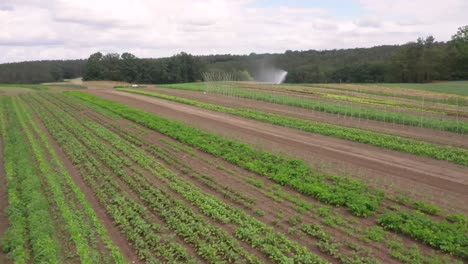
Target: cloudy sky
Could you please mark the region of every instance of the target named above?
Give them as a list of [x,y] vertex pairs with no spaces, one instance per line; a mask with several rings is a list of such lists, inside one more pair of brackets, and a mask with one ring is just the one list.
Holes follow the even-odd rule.
[[140,57],[164,57],[183,51],[195,54],[210,54],[219,53],[242,54],[270,52],[282,52],[289,50],[325,49],[367,47],[384,44],[400,44],[414,40],[420,36],[432,35],[439,41],[449,40],[459,27],[468,24],[468,0],[327,0],[163,0],[0,0],[0,63],[29,60],[85,58],[96,51],[121,53],[128,51]]

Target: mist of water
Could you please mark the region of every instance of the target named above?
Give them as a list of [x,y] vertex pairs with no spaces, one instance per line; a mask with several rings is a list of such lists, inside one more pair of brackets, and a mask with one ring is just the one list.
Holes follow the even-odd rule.
[[283,70],[272,68],[264,68],[260,70],[259,71],[257,77],[256,75],[256,80],[258,81],[276,84],[280,84],[285,81],[288,72],[287,72]]

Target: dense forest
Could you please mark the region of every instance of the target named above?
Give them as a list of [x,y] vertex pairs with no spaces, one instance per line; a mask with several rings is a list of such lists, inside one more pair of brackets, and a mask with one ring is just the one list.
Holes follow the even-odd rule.
[[431,36],[402,45],[322,51],[311,50],[305,51],[287,51],[281,54],[220,55],[194,56],[183,52],[168,58],[149,59],[137,57],[129,53],[119,54],[115,53],[103,54],[99,52],[92,54],[87,60],[47,61],[13,63],[0,65],[0,83],[39,83],[83,76],[84,80],[112,80],[136,83],[167,83],[190,82],[202,80],[205,72],[230,72],[229,77],[237,80],[260,79],[261,73],[268,69],[280,69],[288,72],[286,82],[295,83],[358,82],[430,82],[436,80],[468,80],[468,26],[460,27],[449,42],[438,42]]
[[14,63],[0,64],[0,83],[38,83],[60,81],[64,79],[69,79],[83,76],[86,60],[67,60],[59,61],[37,61]]

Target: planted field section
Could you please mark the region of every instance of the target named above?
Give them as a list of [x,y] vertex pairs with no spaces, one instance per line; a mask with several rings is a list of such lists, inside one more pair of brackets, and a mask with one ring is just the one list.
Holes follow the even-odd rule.
[[[381,91],[369,90],[371,87],[363,85],[342,86],[337,84],[336,86],[328,85],[301,85],[285,84],[277,85],[236,82],[236,87],[264,91],[269,91],[282,94],[304,97],[316,100],[322,100],[347,104],[361,105],[396,111],[406,111],[423,114],[431,116],[431,114],[452,116],[467,117],[468,113],[462,107],[468,105],[468,99],[461,96],[448,95],[433,93],[424,93],[419,97],[408,94],[409,89],[398,89],[392,88],[386,93]],[[448,99],[441,99],[440,95],[444,96]],[[352,87],[355,89],[345,88],[347,87]],[[383,86],[379,89],[385,89]]]
[[[100,168],[107,168],[118,181],[114,185],[114,195],[124,194],[123,188],[140,202],[142,208],[139,213],[143,216],[153,216],[159,227],[154,232],[155,239],[162,241],[173,241],[175,233],[184,247],[176,247],[178,244],[173,242],[157,247],[150,241],[141,241],[134,246],[149,246],[147,250],[141,252],[141,260],[164,259],[169,262],[175,261],[188,262],[191,257],[195,261],[196,257],[190,256],[182,249],[188,248],[201,259],[211,263],[226,262],[260,263],[265,257],[272,261],[282,263],[326,263],[325,261],[294,241],[242,211],[225,203],[213,196],[203,192],[193,184],[174,173],[150,154],[143,150],[131,140],[122,137],[91,119],[74,111],[66,110],[74,103],[65,98],[43,107],[49,95],[42,96],[29,96],[28,101],[40,110],[43,120],[52,119],[45,122],[54,135],[53,129],[67,130],[76,140],[73,145],[68,146],[69,140],[59,140],[65,150],[81,145],[88,150],[89,155],[96,157],[96,162],[100,162]],[[99,178],[89,180],[90,185],[95,180],[108,181],[112,180]],[[143,239],[152,238],[144,234]],[[129,232],[132,227],[127,227]],[[129,239],[137,235],[133,234]]]
[[237,109],[210,104],[188,99],[152,92],[143,91],[134,89],[117,89],[122,91],[150,96],[182,103],[199,107],[206,109],[235,115],[273,124],[297,129],[319,134],[348,140],[380,147],[390,149],[441,160],[445,160],[462,165],[468,165],[468,151],[465,149],[438,145],[426,142],[380,133],[359,129],[339,126],[323,123],[309,121],[292,117],[285,116],[249,109]]
[[261,91],[252,91],[239,88],[233,85],[224,86],[222,84],[219,89],[212,88],[208,90],[201,84],[196,83],[192,84],[181,84],[161,85],[162,88],[183,89],[199,91],[207,91],[211,93],[217,93],[230,96],[251,99],[302,108],[317,111],[363,119],[375,120],[387,123],[392,123],[411,126],[428,128],[432,129],[464,134],[468,133],[468,122],[464,121],[449,119],[442,119],[406,113],[389,111],[379,109],[375,109],[367,107],[359,107],[355,105],[347,105],[310,99],[287,95],[277,94]]
[[140,110],[135,109],[119,103],[109,101],[84,93],[70,92],[72,95],[95,104],[136,122],[170,136],[182,142],[219,157],[222,157],[232,163],[269,178],[282,185],[286,185],[331,204],[347,206],[355,214],[361,216],[369,216],[377,209],[382,200],[383,196],[381,192],[374,192],[364,185],[350,179],[337,177],[333,175],[324,175],[314,172],[301,160],[288,159],[266,152],[258,151],[247,145],[229,140],[186,126],[181,123],[156,116]]
[[5,167],[7,182],[8,206],[7,213],[10,226],[2,241],[2,249],[8,253],[8,257],[16,263],[63,263],[79,261],[83,263],[121,263],[125,262],[117,247],[113,244],[95,213],[81,192],[74,183],[58,156],[22,101],[17,98],[7,97],[0,97],[0,111],[1,134],[4,147]]
[[[289,186],[307,195],[312,196],[321,201],[334,205],[343,205],[356,215],[363,216],[368,216],[374,213],[378,208],[383,199],[382,193],[371,189],[361,183],[344,178],[331,175],[316,174],[301,161],[282,158],[266,152],[257,151],[246,145],[228,140],[209,134],[174,121],[168,120],[122,104],[101,99],[85,93],[71,92],[73,96],[95,104],[129,119],[174,138],[181,142],[195,147],[203,151],[224,159],[232,163],[264,176],[282,185]],[[464,234],[466,229],[462,226],[449,224],[460,233]],[[463,240],[457,240],[458,246],[463,246]],[[455,250],[453,248],[446,251],[454,254]],[[436,248],[440,248],[430,243],[424,242]],[[430,222],[437,225],[431,218]],[[441,238],[442,240],[451,238]]]
[[381,86],[388,87],[402,88],[420,90],[435,92],[445,93],[450,94],[455,94],[459,95],[468,96],[468,81],[453,81],[451,82],[442,82],[422,84],[410,83],[396,83],[380,84]]
[[[246,171],[234,166],[224,165],[219,160],[169,139],[157,133],[120,119],[105,118],[87,110],[82,101],[55,95],[49,100],[56,102],[60,99],[64,104],[62,109],[70,109],[70,114],[86,111],[86,118],[79,114],[75,115],[97,123],[115,133],[114,137],[99,129],[99,134],[107,138],[114,145],[132,149],[132,145],[141,149],[163,161],[166,166],[177,173],[178,177],[184,178],[201,187],[204,193],[210,193],[221,200],[251,214],[269,226],[280,230],[296,241],[318,247],[320,251],[343,263],[351,263],[355,262],[370,263],[382,262],[387,263],[391,255],[386,257],[381,255],[377,258],[369,251],[367,243],[363,245],[358,242],[365,233],[366,224],[354,221],[336,213],[330,208],[310,203],[310,199],[305,201],[293,194],[285,193],[283,188],[277,184],[267,188],[267,182],[259,176],[254,176],[261,179],[255,180],[246,175]],[[350,237],[344,238],[327,235],[316,238],[312,234],[310,237],[304,236],[298,224],[303,223],[316,223],[322,221],[326,228],[320,226],[320,233],[328,234],[327,226],[338,226],[340,233],[346,232]],[[415,248],[412,253],[413,257],[423,259],[429,258],[438,260],[439,256],[430,255]],[[251,182],[258,190],[254,200],[245,196],[252,194]],[[208,174],[200,175],[194,171],[207,167],[211,168]],[[210,216],[221,222],[227,221],[222,215]],[[184,196],[191,197],[191,191],[175,188],[184,192]],[[393,240],[389,234],[387,240],[400,246],[398,240]],[[399,247],[391,252],[403,252],[407,249]],[[142,152],[138,153],[132,151],[134,156],[143,157]],[[193,159],[203,161],[204,165],[194,163]],[[382,251],[387,252],[386,245],[381,243]],[[106,117],[110,112],[99,109]],[[287,211],[298,211],[297,215],[292,214]],[[239,187],[239,182],[249,182]],[[323,219],[315,217],[324,215]],[[257,204],[256,199],[263,202]],[[202,212],[211,213],[207,209]],[[124,138],[128,143],[121,142]],[[442,257],[438,262],[444,262]],[[177,185],[184,185],[178,181]],[[208,190],[202,186],[209,186]],[[285,201],[291,201],[290,205]],[[78,107],[77,103],[83,106]],[[281,200],[286,200],[278,204]],[[311,219],[310,214],[314,215]],[[93,130],[97,128],[93,126]]]
[[428,114],[436,114],[450,116],[468,117],[468,113],[458,108],[464,104],[462,100],[454,106],[446,104],[435,104],[429,100],[429,101],[420,100],[419,102],[414,100],[411,101],[407,100],[395,100],[395,98],[384,98],[362,94],[359,90],[353,93],[348,93],[343,91],[337,92],[331,92],[315,91],[311,89],[297,88],[286,88],[287,91],[300,95],[302,94],[316,96],[319,98],[327,99],[347,103],[347,102],[351,103],[367,105],[371,106],[384,107],[388,109],[401,110],[406,110],[415,111]]
[[337,91],[356,92],[363,94],[373,95],[387,97],[411,99],[411,100],[440,103],[457,106],[468,106],[468,100],[466,100],[466,97],[450,94],[438,93],[427,94],[416,90],[412,91],[409,88],[403,91],[398,87],[393,87],[389,83],[387,88],[386,85],[359,85],[345,84],[341,85],[337,84],[287,84],[287,86],[293,86],[306,87],[314,89],[324,89]]

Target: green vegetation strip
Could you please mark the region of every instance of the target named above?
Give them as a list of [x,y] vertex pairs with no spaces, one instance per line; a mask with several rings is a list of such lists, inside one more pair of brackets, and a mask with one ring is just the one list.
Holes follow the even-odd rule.
[[[363,89],[354,89],[341,87],[320,85],[321,84],[285,84],[291,86],[299,86],[325,89],[342,91],[357,92],[363,94],[375,95],[379,96],[392,97],[403,98],[421,101],[433,102],[452,105],[463,106],[468,106],[468,100],[464,97],[452,95],[446,99],[433,98],[399,93],[394,93],[382,91],[374,90],[365,90],[365,86]],[[370,87],[366,89],[371,89]]]
[[47,86],[43,85],[27,84],[0,84],[0,89],[3,88],[24,88],[36,90],[41,91],[48,90]]
[[235,115],[273,124],[303,130],[309,132],[325,135],[380,147],[432,158],[440,160],[444,160],[463,165],[468,165],[468,150],[464,149],[446,146],[442,146],[417,140],[403,138],[396,136],[369,131],[360,129],[343,127],[324,123],[312,122],[302,119],[278,115],[250,109],[237,109],[220,106],[183,98],[151,92],[129,89],[119,89],[117,90],[160,98],[203,108],[211,110]]
[[377,109],[361,107],[321,101],[291,96],[274,94],[268,92],[252,91],[227,86],[219,89],[208,89],[197,83],[193,84],[189,83],[187,84],[180,84],[162,85],[160,87],[176,89],[202,91],[249,99],[290,106],[303,108],[323,112],[358,118],[366,119],[411,126],[428,128],[458,133],[468,133],[468,122],[450,119],[440,119],[418,115],[414,115],[405,113],[388,111]]
[[[72,119],[68,118],[64,113],[44,100],[37,101],[40,97],[29,95],[24,97],[35,109],[49,131],[53,135],[85,179],[86,183],[91,187],[102,204],[135,249],[140,259],[146,263],[161,263],[154,257],[155,253],[169,263],[190,263],[190,256],[182,246],[170,239],[164,239],[160,236],[162,227],[155,223],[147,209],[126,194],[126,191],[122,190],[114,174],[107,169],[106,165],[92,155],[93,151],[96,156],[103,157],[106,162],[114,161],[108,154],[108,148],[97,148],[96,145],[103,143],[89,134],[89,132]],[[122,177],[127,173],[121,169],[122,163],[116,160],[110,168],[118,170],[117,176]],[[83,142],[87,143],[86,147]]]
[[436,222],[426,215],[418,212],[411,213],[409,212],[403,212],[387,211],[378,217],[378,223],[387,229],[405,234],[428,245],[435,247],[459,257],[466,259],[468,259],[468,239],[466,223],[459,223],[451,224],[446,221]]
[[454,109],[446,109],[447,105],[437,107],[436,108],[432,102],[423,102],[419,103],[411,102],[404,102],[395,100],[378,98],[372,98],[360,96],[339,94],[314,91],[307,89],[287,88],[288,91],[305,94],[310,94],[324,98],[346,102],[381,106],[393,108],[398,109],[405,109],[422,112],[442,114],[444,115],[453,116],[459,115],[462,117],[468,116],[468,113]]
[[[28,123],[40,140],[36,140],[32,134],[28,129],[24,129],[30,141],[30,145],[35,153],[39,164],[39,168],[47,180],[55,199],[57,205],[61,211],[63,219],[67,222],[68,228],[72,239],[76,241],[78,254],[82,256],[94,255],[90,262],[95,262],[103,258],[100,254],[106,253],[101,249],[99,253],[97,249],[93,249],[95,242],[93,237],[88,238],[91,242],[84,241],[86,237],[95,232],[102,240],[105,246],[110,252],[113,263],[125,263],[123,256],[117,247],[108,236],[107,232],[84,195],[72,179],[59,157],[51,145],[47,137],[32,118],[31,113],[26,107],[23,101],[18,100],[19,113],[24,116],[19,118],[20,123]],[[81,210],[77,210],[75,203],[79,204]],[[71,191],[69,198],[66,193]],[[46,158],[48,154],[51,158]],[[26,124],[22,125],[26,128]],[[43,149],[40,143],[42,143]]]
[[39,263],[60,263],[59,256],[60,247],[54,236],[54,228],[49,210],[48,201],[41,189],[41,183],[39,177],[39,172],[33,159],[33,154],[20,124],[17,120],[18,114],[14,109],[13,101],[11,97],[0,97],[0,103],[2,127],[1,133],[4,145],[5,168],[7,184],[8,206],[7,213],[10,226],[2,240],[2,247],[5,252],[8,252],[8,257],[16,263],[28,263],[32,261]]
[[316,173],[301,160],[288,159],[267,152],[255,150],[250,146],[207,133],[183,124],[183,123],[156,116],[141,110],[136,109],[117,102],[108,101],[92,95],[81,92],[68,92],[74,96],[93,103],[147,127],[160,132],[203,151],[222,158],[232,163],[269,178],[280,184],[289,186],[303,193],[314,197],[329,204],[346,206],[355,214],[359,216],[369,216],[377,209],[383,199],[383,193],[373,191],[368,187],[359,182],[346,178]]

